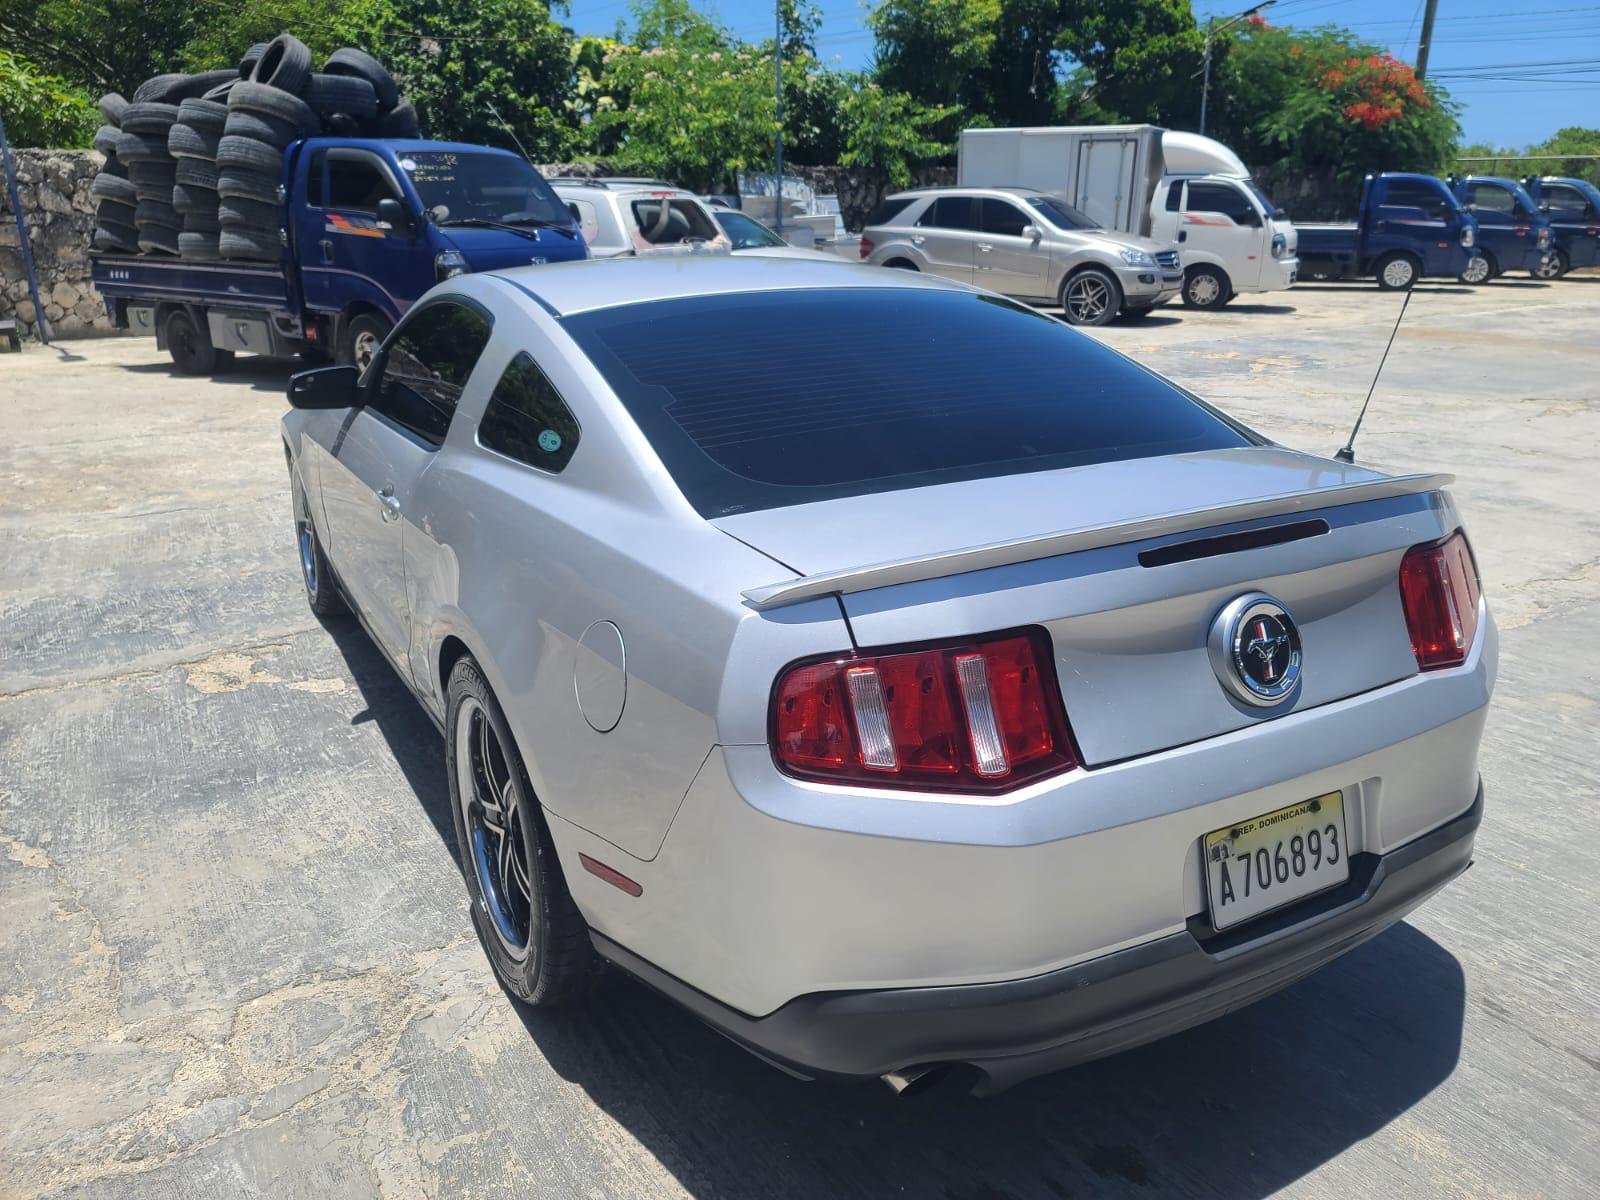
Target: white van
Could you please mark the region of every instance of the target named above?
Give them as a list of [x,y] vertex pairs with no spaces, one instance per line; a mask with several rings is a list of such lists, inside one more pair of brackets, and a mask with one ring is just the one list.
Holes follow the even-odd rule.
[[1281,290],[1294,284],[1298,270],[1296,231],[1286,215],[1257,188],[1241,160],[1226,146],[1210,138],[1146,125],[964,130],[960,137],[958,179],[961,186],[1025,186],[1056,194],[1112,230],[1145,236],[1178,248],[1184,268],[1183,301],[1194,308],[1218,308],[1237,294]]

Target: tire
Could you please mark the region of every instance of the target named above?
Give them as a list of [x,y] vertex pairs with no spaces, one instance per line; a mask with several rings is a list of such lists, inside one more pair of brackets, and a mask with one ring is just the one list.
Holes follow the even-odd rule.
[[220,231],[218,247],[222,259],[270,262],[277,262],[283,257],[283,245],[278,231],[268,231],[246,226],[224,225]]
[[149,224],[138,227],[138,247],[142,252],[178,255],[180,231],[177,227],[158,224]]
[[172,206],[180,215],[216,213],[219,206],[220,196],[215,190],[187,184],[176,184],[172,190]]
[[486,954],[499,980],[514,996],[531,1005],[547,1007],[589,995],[604,973],[584,920],[568,890],[540,808],[501,710],[476,663],[469,654],[456,662],[447,686],[446,763],[459,860],[467,885],[473,921]]
[[220,258],[219,233],[215,231],[206,232],[192,231],[185,229],[178,234],[179,253],[181,257],[187,260],[208,261]]
[[182,82],[169,89],[167,96],[167,102],[176,104],[188,99],[205,98],[208,93],[236,82],[235,73],[231,70],[216,70],[184,76]]
[[99,127],[94,136],[92,144],[94,149],[104,155],[115,155],[118,150],[121,136],[118,127],[107,124]]
[[303,136],[303,131],[291,122],[262,113],[241,109],[232,109],[229,113],[225,129],[226,136],[248,138],[279,150],[283,149]]
[[99,200],[111,201],[130,206],[138,202],[133,182],[101,172],[93,180],[90,187],[90,195]]
[[226,104],[233,88],[238,81],[237,79],[224,82],[204,93],[201,99],[210,102]]
[[218,186],[219,170],[213,163],[199,159],[179,159],[175,165],[174,184],[194,189],[202,189],[215,192]]
[[351,611],[339,588],[322,549],[310,508],[297,477],[291,468],[291,487],[296,526],[296,547],[302,570],[302,579],[309,607],[318,617],[329,618],[347,615]]
[[365,120],[375,118],[378,112],[378,100],[372,84],[362,77],[335,74],[311,74],[301,96],[315,111],[324,116],[336,113],[346,114]]
[[241,82],[235,85],[229,96],[230,115],[239,110],[261,113],[287,123],[297,130],[316,129],[315,113],[299,97],[272,87],[252,82]]
[[225,135],[220,140],[216,154],[216,162],[219,170],[239,169],[271,175],[275,178],[281,178],[284,165],[284,151],[251,139],[237,136]]
[[1492,267],[1488,259],[1481,252],[1470,256],[1467,266],[1458,276],[1459,281],[1474,286],[1487,282],[1493,275]]
[[191,98],[183,101],[179,106],[177,124],[185,125],[196,132],[219,135],[223,132],[228,112],[226,104],[200,98]]
[[417,139],[422,136],[416,110],[410,102],[402,100],[395,108],[379,117],[374,127],[373,134],[379,138],[404,139]]
[[268,43],[264,42],[251,45],[239,62],[237,70],[237,77],[241,80],[249,80],[256,65],[268,47]]
[[311,55],[309,49],[295,37],[285,32],[270,42],[255,65],[250,78],[252,82],[273,87],[298,96],[309,80],[311,69]]
[[393,109],[400,101],[398,86],[390,73],[378,60],[358,49],[346,47],[335,51],[329,58],[323,68],[324,74],[345,76],[362,79],[372,86],[379,112],[386,113]]
[[1374,273],[1381,290],[1408,290],[1414,286],[1420,276],[1420,268],[1414,257],[1402,252],[1392,252],[1379,259],[1374,268]]
[[346,137],[354,138],[363,136],[367,124],[353,116],[346,113],[334,113],[325,117],[325,123],[326,131],[329,136]]
[[337,348],[336,361],[343,365],[353,365],[364,372],[369,365],[373,356],[392,328],[391,323],[385,318],[375,313],[360,313],[344,324]]
[[1565,252],[1558,248],[1552,250],[1546,260],[1544,267],[1530,270],[1530,277],[1546,282],[1558,280],[1570,270],[1570,263]]
[[275,237],[282,225],[281,209],[276,203],[268,204],[237,197],[222,198],[217,210],[218,219],[222,224],[232,227],[244,227],[271,232]]
[[1063,284],[1059,298],[1068,323],[1073,325],[1092,326],[1104,325],[1116,317],[1122,306],[1122,291],[1116,279],[1105,269],[1091,266],[1082,269],[1068,278]]
[[181,219],[172,205],[164,202],[148,200],[142,200],[136,205],[135,216],[135,224],[141,228],[150,225],[163,225],[176,229],[181,226]]
[[187,310],[178,307],[168,314],[165,326],[165,335],[168,351],[181,374],[193,376],[208,376],[214,373],[225,357],[214,348],[207,326],[202,322],[196,322]]
[[1223,271],[1211,265],[1196,265],[1186,270],[1182,293],[1182,299],[1185,306],[1203,310],[1220,308],[1228,302],[1232,295],[1231,282]]
[[107,123],[116,128],[120,129],[122,119],[129,102],[117,93],[109,93],[102,96],[97,103],[97,108]]
[[131,100],[135,104],[150,102],[166,103],[172,91],[181,87],[190,77],[183,74],[161,74],[146,80],[138,85]]
[[221,135],[198,131],[180,122],[172,125],[168,139],[168,151],[176,160],[193,159],[209,163],[215,160]]
[[218,192],[222,198],[235,197],[276,205],[279,201],[279,182],[277,177],[253,172],[230,169],[219,171]]
[[106,156],[99,174],[124,180],[128,179],[128,167],[114,154]]
[[93,237],[95,247],[104,251],[134,253],[138,251],[137,231],[131,226],[109,226],[102,224],[96,227]]
[[129,164],[151,162],[170,163],[172,159],[167,147],[167,133],[165,129],[159,134],[149,134],[132,131],[120,132],[116,153],[120,161]]
[[136,102],[129,105],[124,115],[121,130],[125,133],[159,135],[164,138],[177,119],[178,109],[175,104],[152,102]]
[[137,206],[111,200],[100,200],[96,206],[95,212],[97,225],[112,224],[126,226],[135,226]]
[[182,232],[208,234],[215,240],[215,236],[220,232],[221,224],[217,209],[214,207],[208,210],[195,210],[182,213]]

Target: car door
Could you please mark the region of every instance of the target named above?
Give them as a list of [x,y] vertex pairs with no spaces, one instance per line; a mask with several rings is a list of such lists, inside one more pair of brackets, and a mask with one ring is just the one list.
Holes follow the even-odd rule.
[[[1517,218],[1515,197],[1504,188],[1494,184],[1470,181],[1466,184],[1464,201],[1477,219],[1482,239],[1495,254],[1502,270],[1520,267],[1522,256],[1529,242],[1517,242]],[[1527,222],[1523,220],[1525,236]]]
[[489,338],[492,322],[483,310],[455,296],[433,301],[410,314],[389,338],[364,380],[362,406],[354,410],[333,445],[321,475],[329,557],[342,585],[378,643],[404,674],[409,672],[410,615],[402,545],[405,536],[426,536],[426,514],[416,512],[411,504],[420,480],[445,437],[462,390]]
[[1556,183],[1541,183],[1539,199],[1548,206],[1548,214],[1556,243],[1568,256],[1570,266],[1592,266],[1597,258],[1595,243],[1600,240],[1600,213],[1583,192],[1570,184]]
[[436,281],[429,242],[403,229],[381,229],[377,219],[377,205],[383,199],[397,199],[420,220],[414,205],[384,159],[367,150],[350,147],[332,147],[326,151],[327,196],[322,231],[314,252],[306,245],[307,270],[314,274],[343,276],[332,284],[347,300],[354,294],[397,316]]
[[[1016,297],[1043,298],[1049,295],[1048,273],[1050,253],[1043,241],[1033,217],[1009,200],[985,197],[979,202],[983,236],[975,243],[974,280],[975,285]],[[1024,236],[1024,229],[1032,230],[1031,235]]]
[[977,198],[968,196],[941,196],[934,201],[918,220],[910,240],[924,255],[928,270],[943,277],[969,284],[974,282],[976,244],[981,238],[981,218]]
[[1179,234],[1180,252],[1184,261],[1209,259],[1225,269],[1236,289],[1254,288],[1260,283],[1262,222],[1255,205],[1239,188],[1230,183],[1216,180],[1192,181],[1187,186]]

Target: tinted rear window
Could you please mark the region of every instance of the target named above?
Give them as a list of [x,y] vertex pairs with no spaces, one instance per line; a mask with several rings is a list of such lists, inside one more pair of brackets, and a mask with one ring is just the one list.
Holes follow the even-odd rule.
[[916,198],[885,199],[874,210],[865,223],[868,227],[885,224],[907,208]]
[[621,398],[692,505],[707,518],[804,502],[1103,462],[1255,444],[1244,432],[1160,378],[1053,319],[996,296],[887,288],[794,291],[691,298],[609,308],[564,318],[564,325]]

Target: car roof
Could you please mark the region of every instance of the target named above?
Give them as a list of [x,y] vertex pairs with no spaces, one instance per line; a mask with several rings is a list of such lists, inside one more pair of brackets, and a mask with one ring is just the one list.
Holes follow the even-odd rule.
[[725,254],[625,257],[511,268],[483,273],[507,281],[552,315],[561,316],[610,307],[661,300],[793,290],[866,288],[945,291],[971,291],[968,287],[936,276],[857,264],[842,258],[837,262],[811,261],[799,258]]
[[1038,189],[1013,185],[959,186],[952,185],[912,189],[891,194],[884,199],[918,198],[939,195],[975,195],[999,193],[1021,197],[1032,196],[1045,196],[1051,194]]
[[591,198],[597,195],[608,195],[622,198],[643,196],[653,198],[690,199],[705,204],[696,194],[669,184],[630,184],[626,186],[592,188],[583,183],[558,179],[550,181],[553,189],[559,194],[568,194],[572,198]]

